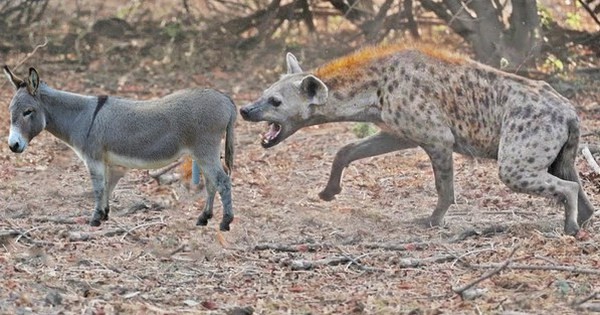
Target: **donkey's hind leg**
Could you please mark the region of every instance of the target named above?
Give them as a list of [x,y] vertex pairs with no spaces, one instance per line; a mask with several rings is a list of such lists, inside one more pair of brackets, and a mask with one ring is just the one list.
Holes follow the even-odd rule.
[[234,216],[232,208],[231,187],[231,181],[229,177],[225,172],[221,164],[218,153],[205,158],[204,159],[196,158],[198,162],[205,179],[207,192],[208,194],[205,207],[202,213],[197,220],[197,225],[207,225],[208,221],[213,215],[213,205],[216,192],[220,195],[223,207],[223,217],[220,226],[220,231],[227,231],[230,229],[229,225],[233,220]]

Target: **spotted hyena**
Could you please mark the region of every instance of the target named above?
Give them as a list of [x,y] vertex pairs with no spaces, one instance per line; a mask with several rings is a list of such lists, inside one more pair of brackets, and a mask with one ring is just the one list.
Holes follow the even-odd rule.
[[430,225],[441,225],[446,211],[454,201],[453,164],[452,153],[456,152],[470,156],[498,159],[500,179],[514,191],[550,197],[565,203],[565,220],[564,229],[567,234],[575,234],[583,223],[590,219],[594,211],[581,186],[574,163],[578,146],[580,122],[573,105],[545,82],[531,80],[500,71],[460,56],[425,48],[407,48],[392,45],[367,48],[329,63],[309,72],[303,71],[293,54],[287,54],[287,73],[267,89],[259,99],[240,110],[244,120],[269,122],[269,129],[263,136],[262,145],[266,148],[276,145],[303,127],[330,122],[351,121],[372,122],[382,130],[373,136],[345,146],[337,152],[327,186],[319,195],[322,200],[331,200],[341,191],[340,182],[343,169],[353,161],[402,149],[421,147],[431,159],[438,196],[437,204],[429,220]]

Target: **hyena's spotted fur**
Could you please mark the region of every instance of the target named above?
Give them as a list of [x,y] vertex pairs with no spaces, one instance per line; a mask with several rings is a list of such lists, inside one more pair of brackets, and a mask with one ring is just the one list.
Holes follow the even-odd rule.
[[593,208],[582,189],[574,164],[579,138],[579,121],[573,106],[546,83],[527,79],[503,72],[459,56],[440,53],[432,49],[408,49],[397,46],[385,46],[367,49],[334,61],[311,72],[302,71],[295,57],[288,53],[288,73],[266,90],[259,100],[242,108],[241,113],[246,120],[270,122],[270,130],[264,137],[263,146],[269,147],[277,144],[302,127],[334,121],[365,121],[374,123],[382,129],[378,134],[344,147],[336,154],[328,184],[320,194],[321,199],[330,200],[341,191],[340,182],[343,169],[354,160],[418,146],[425,150],[432,162],[438,199],[437,205],[429,220],[431,225],[440,225],[448,208],[454,201],[453,167],[452,152],[498,160],[500,178],[511,190],[555,198],[565,203],[565,233],[575,234],[581,225],[593,215]]

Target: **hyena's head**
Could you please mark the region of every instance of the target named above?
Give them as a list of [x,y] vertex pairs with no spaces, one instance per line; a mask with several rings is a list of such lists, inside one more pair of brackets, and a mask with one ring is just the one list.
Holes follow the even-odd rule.
[[267,121],[269,129],[262,137],[262,147],[267,148],[276,145],[294,133],[301,128],[315,123],[315,107],[324,105],[328,98],[328,88],[322,81],[315,76],[302,71],[295,56],[288,52],[286,57],[287,65],[287,72],[276,82],[264,91],[261,97],[256,101],[241,108],[240,112],[243,119],[254,122]]

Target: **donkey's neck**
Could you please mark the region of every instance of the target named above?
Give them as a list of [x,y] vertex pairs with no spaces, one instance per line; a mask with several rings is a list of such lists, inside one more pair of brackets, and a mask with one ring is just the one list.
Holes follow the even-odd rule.
[[71,145],[76,145],[76,137],[82,133],[82,131],[88,128],[91,121],[91,116],[94,110],[94,105],[96,101],[96,97],[77,94],[54,89],[44,84],[40,86],[39,93],[41,101],[45,108],[46,114],[46,129],[55,136]]
[[[355,89],[341,89],[337,86],[331,84],[327,103],[320,105],[312,105],[312,109],[310,121],[310,125],[332,122],[371,122],[376,124],[381,122],[381,106],[380,108],[376,88],[370,85],[364,85],[360,86]],[[329,85],[327,81],[324,82]]]

